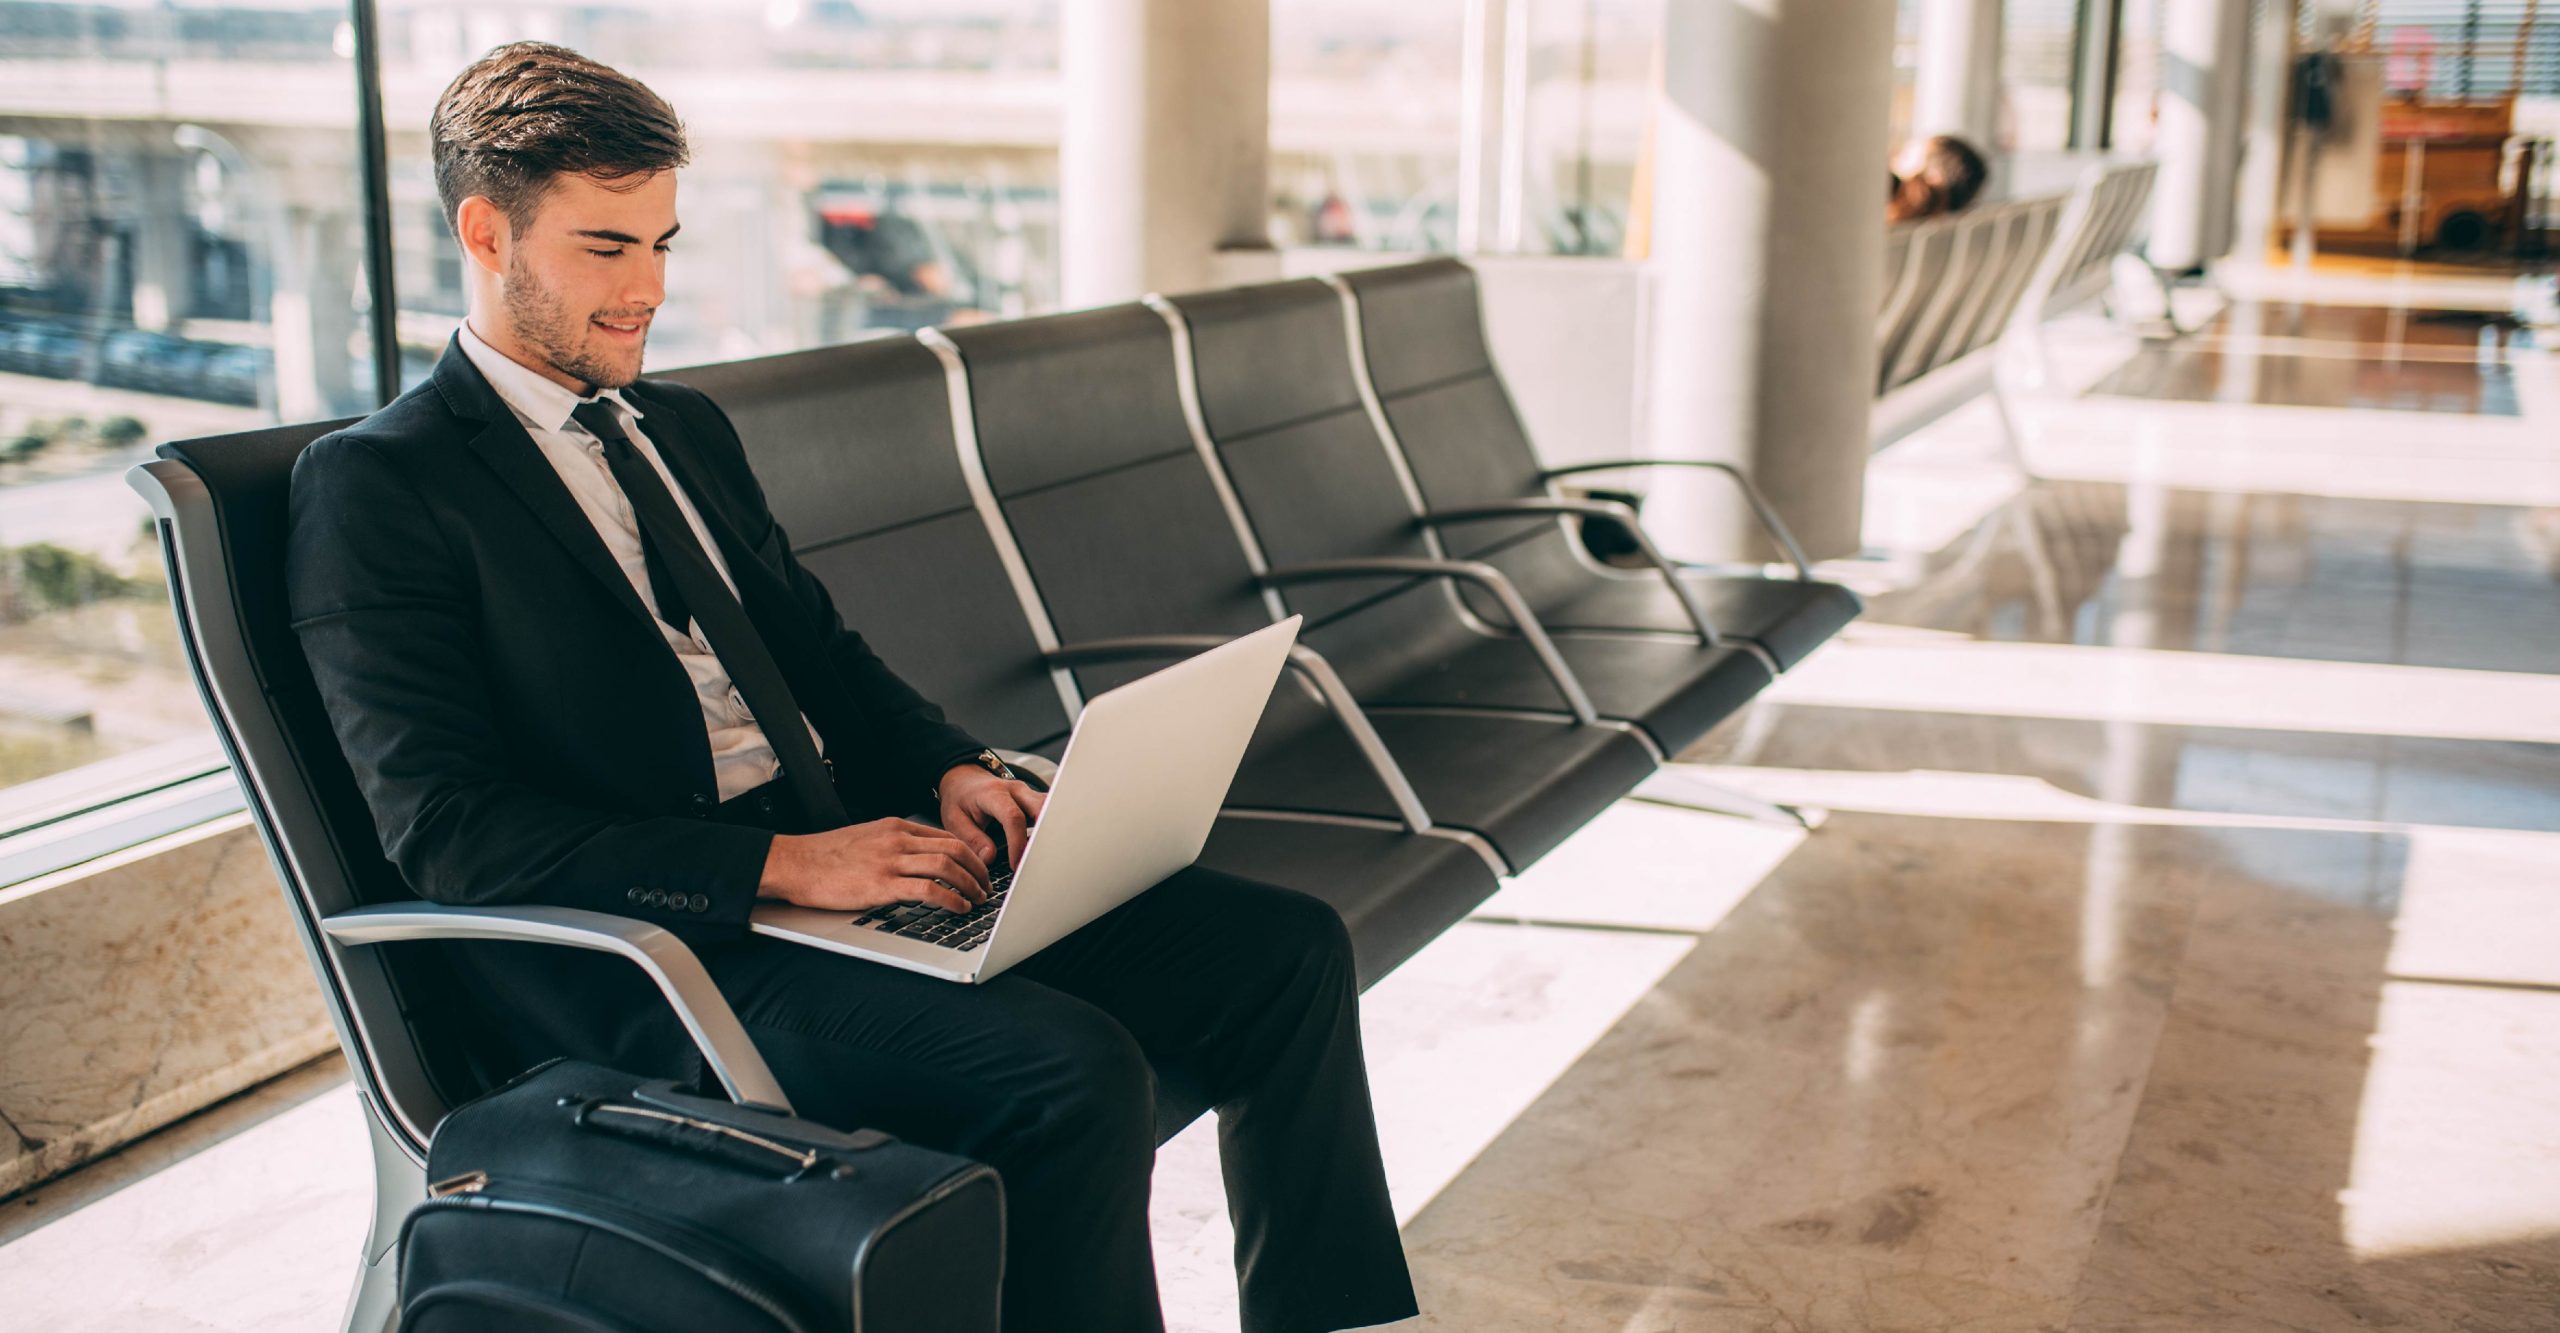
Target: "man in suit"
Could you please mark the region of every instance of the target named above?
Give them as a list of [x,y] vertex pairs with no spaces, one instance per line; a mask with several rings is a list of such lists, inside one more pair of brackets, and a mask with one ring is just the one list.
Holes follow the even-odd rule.
[[[389,857],[415,892],[445,903],[537,903],[621,913],[668,927],[696,949],[801,1113],[967,1154],[997,1166],[1008,1188],[1007,1328],[1101,1330],[1160,1328],[1145,1217],[1156,1080],[1177,1079],[1217,1104],[1248,1330],[1355,1328],[1411,1315],[1414,1301],[1385,1189],[1360,1049],[1347,937],[1331,909],[1302,895],[1201,870],[1184,871],[985,986],[960,986],[747,933],[759,897],[836,910],[912,901],[963,912],[988,894],[991,866],[1018,856],[1042,799],[875,656],[789,552],[725,415],[696,391],[637,378],[673,238],[684,131],[669,106],[636,81],[561,48],[526,42],[494,50],[445,90],[430,125],[439,193],[465,259],[469,316],[430,378],[369,418],[310,447],[295,470],[288,572],[293,617],[321,694]],[[478,1018],[529,1057],[566,1053],[646,1074],[684,1071],[691,1047],[644,982],[616,959],[522,944],[456,946]],[[930,806],[940,828],[898,817]]]

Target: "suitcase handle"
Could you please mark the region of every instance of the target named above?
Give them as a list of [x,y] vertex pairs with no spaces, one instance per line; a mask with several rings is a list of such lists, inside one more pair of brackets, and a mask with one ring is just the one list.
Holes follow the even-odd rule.
[[843,1178],[852,1174],[853,1168],[816,1150],[715,1121],[649,1106],[596,1100],[579,1106],[575,1122],[583,1128],[715,1158],[752,1171],[772,1171],[788,1182],[814,1174]]
[[872,1130],[842,1132],[771,1109],[734,1103],[687,1092],[670,1080],[658,1080],[640,1084],[631,1095],[638,1103],[785,1142],[845,1152],[866,1152],[891,1142],[891,1136]]

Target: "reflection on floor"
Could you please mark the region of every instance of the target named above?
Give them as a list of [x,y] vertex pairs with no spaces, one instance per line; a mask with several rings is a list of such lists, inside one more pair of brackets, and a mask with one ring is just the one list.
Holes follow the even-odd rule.
[[[1364,1010],[1394,1188],[1428,1313],[1410,1329],[1665,1333],[1669,1330],[2549,1330],[2560,1324],[2560,429],[2551,356],[2512,339],[2499,346],[2523,418],[2089,398],[2080,395],[2134,350],[2101,332],[2060,356],[2053,389],[2021,407],[2041,480],[2021,488],[1986,442],[1987,414],[1960,414],[1876,463],[1869,558],[1838,567],[1873,592],[1870,616],[1683,759],[1720,783],[1832,812],[1815,834],[1678,809],[1676,775],[1610,812],[1371,994]],[[363,1217],[364,1163],[351,1100],[337,1088],[0,1246],[1,1323],[53,1330],[330,1329]],[[1224,1206],[1205,1127],[1172,1144],[1159,1164],[1155,1220],[1169,1319],[1179,1331],[1235,1328]],[[2279,335],[2389,355],[2422,320],[2308,311]]]
[[2506,359],[2510,348],[2532,347],[2532,337],[2509,318],[2475,312],[2244,302],[2220,313],[2195,337],[2146,347],[2090,390],[2095,394],[2156,400],[2515,416],[2521,412]]

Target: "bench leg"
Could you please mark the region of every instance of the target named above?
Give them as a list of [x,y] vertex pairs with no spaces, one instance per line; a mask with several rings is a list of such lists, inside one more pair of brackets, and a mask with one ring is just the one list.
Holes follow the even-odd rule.
[[1667,768],[1647,779],[1630,797],[1635,800],[1651,804],[1745,818],[1753,821],[1792,826],[1811,832],[1827,820],[1828,812],[1816,807],[1798,807],[1766,801],[1688,772]]
[[2010,401],[1995,375],[1987,392],[1999,424],[2003,458],[2022,480],[2032,483],[2038,479],[2024,452],[2022,435]]
[[397,1276],[397,1253],[393,1251],[366,1260],[361,1267],[349,1299],[343,1323],[344,1333],[391,1333],[398,1321]]
[[406,1216],[425,1195],[425,1171],[385,1126],[370,1098],[362,1098],[375,1171],[374,1214],[369,1232],[359,1252],[359,1268],[341,1320],[344,1333],[392,1333],[399,1320],[397,1239]]

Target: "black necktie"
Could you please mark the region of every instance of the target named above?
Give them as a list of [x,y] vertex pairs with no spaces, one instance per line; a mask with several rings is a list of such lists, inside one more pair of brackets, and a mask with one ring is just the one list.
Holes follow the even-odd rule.
[[649,575],[661,609],[680,630],[697,622],[771,746],[786,781],[810,819],[823,828],[840,826],[848,819],[786,679],[754,624],[706,555],[654,465],[636,452],[610,404],[600,399],[581,403],[572,416],[602,443],[604,456],[637,519]]

